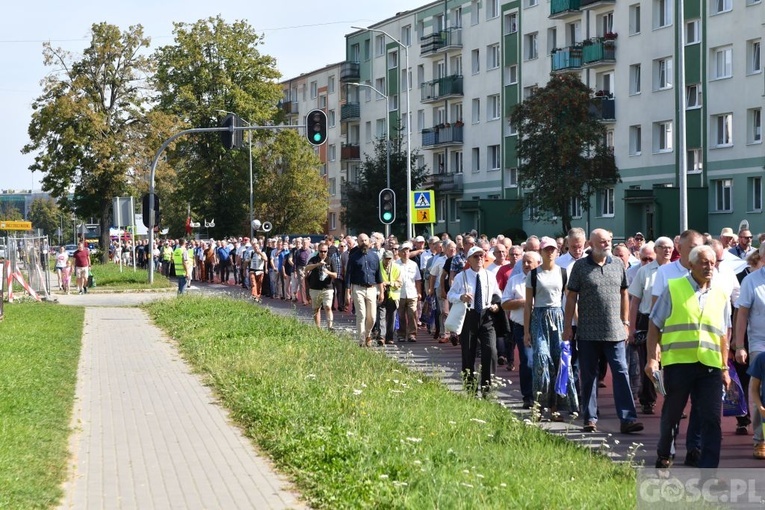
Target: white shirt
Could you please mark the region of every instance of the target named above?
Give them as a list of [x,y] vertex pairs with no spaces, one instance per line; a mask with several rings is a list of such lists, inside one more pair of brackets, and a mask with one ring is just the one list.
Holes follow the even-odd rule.
[[443,271],[444,264],[447,258],[445,255],[441,254],[440,255],[436,255],[431,265],[429,272],[431,278],[435,278],[434,283],[434,289],[440,288],[440,278]]
[[650,313],[652,304],[651,293],[657,272],[661,266],[655,260],[645,265],[640,267],[630,285],[628,289],[630,296],[640,299],[640,303],[638,311],[646,315]]
[[[502,294],[502,303],[511,300],[523,298],[525,301],[526,293],[526,274],[521,274],[511,277],[508,281]],[[524,324],[524,308],[520,307],[509,312],[509,317],[511,321],[517,324]]]
[[659,298],[668,285],[668,280],[683,277],[688,274],[689,270],[682,266],[679,259],[676,261],[660,266],[656,273],[656,275],[652,289],[652,296]]
[[401,259],[394,262],[399,266],[401,275],[402,285],[400,298],[405,299],[417,299],[418,297],[417,287],[415,282],[421,280],[420,269],[414,261]]
[[509,261],[505,261],[503,264],[499,265],[495,262],[492,262],[486,269],[487,271],[493,275],[495,275],[494,276],[496,280],[496,275],[498,270],[500,267],[509,263]]
[[[455,277],[447,296],[450,303],[456,303],[460,301],[460,297],[464,294],[471,294],[475,298],[476,273],[470,267]],[[479,272],[482,289],[483,310],[487,309],[490,305],[492,300],[492,296],[496,295],[499,300],[501,300],[501,294],[495,277],[491,275],[484,269],[480,267]],[[475,307],[474,298],[470,305],[471,309]]]

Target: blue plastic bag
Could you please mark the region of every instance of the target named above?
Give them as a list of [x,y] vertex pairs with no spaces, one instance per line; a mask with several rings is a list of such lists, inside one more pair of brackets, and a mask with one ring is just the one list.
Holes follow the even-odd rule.
[[569,374],[571,358],[571,347],[569,341],[561,341],[561,352],[559,365],[555,383],[555,393],[561,397],[566,397],[568,394]]

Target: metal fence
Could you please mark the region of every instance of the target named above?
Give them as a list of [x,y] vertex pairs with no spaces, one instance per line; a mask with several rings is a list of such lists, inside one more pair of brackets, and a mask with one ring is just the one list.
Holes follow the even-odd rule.
[[50,261],[50,247],[48,237],[44,236],[25,235],[21,237],[11,236],[0,238],[0,256],[4,256],[3,267],[3,295],[10,299],[25,294],[36,295],[41,299],[47,299],[50,295],[51,282]]

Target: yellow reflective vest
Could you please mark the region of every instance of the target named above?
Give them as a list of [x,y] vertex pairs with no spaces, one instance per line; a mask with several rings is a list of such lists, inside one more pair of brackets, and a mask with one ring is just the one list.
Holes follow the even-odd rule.
[[725,366],[720,345],[722,336],[726,335],[724,317],[727,295],[718,287],[712,287],[709,291],[704,308],[700,309],[698,299],[692,285],[686,277],[668,280],[668,285],[671,299],[672,309],[670,316],[665,321],[661,339],[661,363],[665,366],[674,364],[693,363],[699,362],[707,366],[718,368]]
[[175,267],[175,272],[176,276],[186,276],[186,269],[183,263],[184,248],[179,247],[172,252],[173,260]]
[[401,286],[402,286],[400,270],[399,266],[392,260],[390,266],[390,273],[385,269],[383,260],[380,263],[380,268],[384,285],[389,285],[386,297],[398,302],[400,298]]

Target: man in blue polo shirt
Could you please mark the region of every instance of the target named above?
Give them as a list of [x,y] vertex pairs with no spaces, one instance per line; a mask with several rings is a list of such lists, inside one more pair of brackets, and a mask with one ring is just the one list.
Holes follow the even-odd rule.
[[372,346],[371,332],[376,320],[378,302],[382,303],[384,296],[383,284],[379,257],[371,247],[369,236],[363,233],[358,236],[358,245],[350,251],[346,271],[346,285],[351,288],[351,295],[355,307],[357,333],[360,346]]

